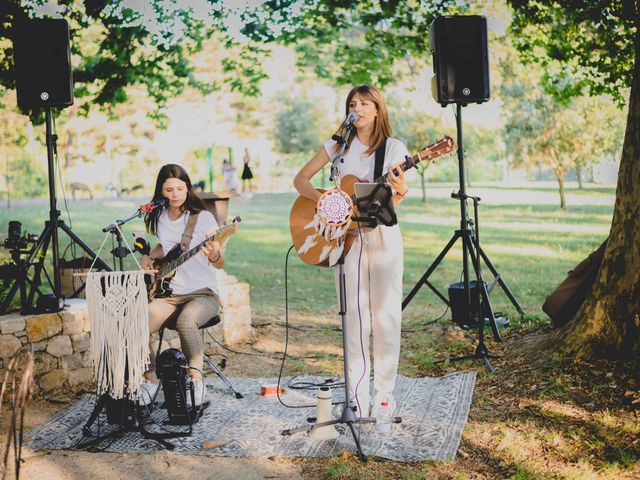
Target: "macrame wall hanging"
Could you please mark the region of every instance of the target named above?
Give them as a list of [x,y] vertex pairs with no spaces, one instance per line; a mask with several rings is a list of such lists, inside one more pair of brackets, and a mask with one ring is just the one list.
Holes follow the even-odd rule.
[[149,363],[149,344],[148,300],[143,271],[124,271],[122,272],[92,272],[87,275],[86,292],[88,311],[91,329],[91,354],[98,394],[107,393],[115,399],[126,397],[135,400],[145,371]]

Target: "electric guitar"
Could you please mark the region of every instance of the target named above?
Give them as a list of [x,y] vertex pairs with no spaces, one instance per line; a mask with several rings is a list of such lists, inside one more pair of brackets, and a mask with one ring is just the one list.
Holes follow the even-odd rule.
[[177,268],[195,255],[199,253],[202,246],[209,241],[218,241],[221,245],[232,235],[236,232],[241,219],[238,216],[233,219],[232,223],[221,228],[196,246],[187,251],[182,251],[180,244],[178,244],[172,249],[161,259],[157,259],[153,261],[153,266],[157,271],[153,276],[151,281],[147,288],[149,300],[165,297],[171,294],[170,282],[174,275]]
[[[290,230],[293,244],[300,257],[305,263],[316,266],[329,266],[329,258],[331,247],[330,243],[323,236],[318,234],[313,222],[317,206],[315,201],[300,195],[293,204],[290,214]],[[425,147],[413,157],[408,158],[398,167],[405,171],[409,170],[422,161],[432,161],[439,157],[454,151],[455,143],[448,135]],[[353,205],[356,205],[355,190],[354,184],[361,180],[352,175],[347,175],[340,180],[341,190],[351,198]],[[356,237],[352,235],[346,235],[344,241],[344,255],[346,255]],[[387,173],[374,180],[375,183],[387,183]],[[358,222],[352,222],[349,231],[359,227]],[[316,189],[322,194],[327,190]],[[360,216],[356,209],[353,216]]]

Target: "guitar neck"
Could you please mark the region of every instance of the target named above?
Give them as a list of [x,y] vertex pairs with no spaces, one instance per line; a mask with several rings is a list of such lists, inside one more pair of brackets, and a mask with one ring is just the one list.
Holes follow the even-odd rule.
[[226,233],[230,231],[236,227],[234,223],[217,231],[212,235],[188,251],[182,254],[177,258],[170,262],[159,270],[156,275],[156,278],[162,278],[168,275],[175,270],[181,265],[199,252],[201,248],[205,243],[213,240],[222,235],[224,237]]
[[[403,172],[408,170],[414,167],[420,161],[419,154],[417,154],[412,157],[408,158],[401,164],[397,168],[401,168]],[[385,174],[373,180],[374,183],[387,183],[388,174]],[[356,204],[356,197],[355,193],[350,196],[353,203]]]

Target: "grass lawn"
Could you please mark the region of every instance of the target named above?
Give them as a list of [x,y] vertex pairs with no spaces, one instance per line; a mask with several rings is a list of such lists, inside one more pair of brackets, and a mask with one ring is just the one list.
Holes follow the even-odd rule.
[[[566,276],[566,272],[601,244],[609,232],[615,194],[613,187],[595,186],[583,190],[567,189],[568,210],[559,210],[557,194],[553,188],[513,188],[502,185],[474,185],[467,193],[480,196],[480,227],[482,247],[526,312],[522,319],[497,285],[492,295],[494,310],[503,312],[512,322],[501,344],[488,340],[489,350],[503,356],[495,361],[496,374],[488,374],[478,362],[433,364],[435,359],[464,352],[471,353],[476,343],[475,332],[463,332],[452,325],[444,304],[424,286],[405,310],[400,373],[411,376],[441,375],[460,369],[477,369],[479,373],[473,403],[457,457],[453,462],[425,462],[405,464],[373,458],[363,465],[351,454],[325,459],[296,459],[305,478],[419,479],[444,478],[468,479],[613,478],[640,478],[640,425],[638,421],[638,372],[626,364],[600,361],[585,363],[561,361],[544,351],[545,364],[534,364],[509,352],[509,344],[519,337],[536,333],[549,322],[540,309],[545,297]],[[287,216],[295,196],[292,192],[231,199],[230,214],[243,217],[238,234],[229,241],[225,271],[250,284],[252,310],[257,342],[240,350],[248,354],[227,353],[233,374],[276,375],[284,334],[281,327],[285,312],[285,261],[290,242]],[[329,269],[307,266],[292,251],[288,264],[289,310],[292,327],[286,374],[341,374],[341,353],[333,275]],[[449,197],[456,185],[430,185],[427,204],[422,204],[416,187],[398,211],[405,245],[405,294],[409,292],[460,226],[459,203]],[[133,212],[144,199],[122,201],[104,200],[72,202],[69,206],[74,231],[96,250],[103,240],[102,227]],[[45,203],[0,210],[0,233],[5,234],[8,220],[18,219],[30,233],[40,232],[49,206]],[[446,295],[447,286],[461,279],[461,244],[457,243],[429,280]],[[126,233],[143,230],[142,220],[131,221],[125,228]]]
[[[519,189],[481,185],[470,189],[468,193],[480,196],[480,235],[482,247],[523,308],[529,320],[544,317],[539,308],[544,298],[572,267],[605,239],[610,225],[614,192],[613,188],[595,187],[591,190],[568,189],[568,211],[561,211],[557,206],[557,195],[551,188]],[[254,317],[258,320],[282,317],[284,306],[284,271],[286,254],[290,244],[288,214],[295,194],[257,194],[251,199],[236,197],[230,201],[230,216],[241,215],[242,223],[237,234],[228,244],[226,266],[227,272],[250,284]],[[447,243],[460,224],[459,202],[448,197],[455,185],[439,185],[428,190],[428,203],[421,202],[416,188],[398,211],[405,247],[405,294],[409,292]],[[292,311],[329,314],[335,310],[335,292],[330,269],[307,266],[292,252],[289,259],[289,306]],[[97,252],[104,239],[102,228],[132,213],[145,199],[131,200],[70,201],[68,207],[73,231]],[[5,236],[9,219],[22,221],[24,232],[39,233],[48,214],[48,201],[10,209],[0,208],[0,235]],[[407,321],[421,321],[438,317],[444,313],[444,304],[424,285],[405,311]],[[462,269],[461,243],[459,240],[429,280],[446,295],[448,285],[460,281]],[[503,312],[517,321],[516,311],[497,285],[493,297],[494,310]],[[132,232],[144,231],[143,219],[134,219],[123,227],[129,242]],[[100,256],[111,264],[112,238],[108,237]],[[62,218],[69,224],[64,202],[59,202]],[[60,250],[64,251],[68,238],[61,233]],[[485,281],[493,279],[488,269],[484,268]],[[8,257],[7,251],[0,251],[0,261]],[[127,268],[135,268],[133,261],[128,257]],[[604,195],[612,200],[607,203],[600,201]],[[74,256],[69,249],[67,258]]]

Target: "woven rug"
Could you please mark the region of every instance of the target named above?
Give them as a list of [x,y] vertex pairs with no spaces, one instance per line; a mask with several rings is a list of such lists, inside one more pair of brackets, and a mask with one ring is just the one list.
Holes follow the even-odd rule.
[[[286,389],[281,397],[287,405],[310,406],[306,408],[287,408],[280,403],[275,395],[260,396],[260,384],[276,384],[276,378],[229,378],[235,388],[245,396],[238,400],[217,377],[206,381],[210,404],[194,427],[192,435],[168,440],[175,446],[175,452],[193,455],[224,456],[294,456],[317,457],[336,455],[345,450],[355,452],[356,448],[352,433],[346,425],[335,426],[341,434],[336,440],[314,440],[306,431],[287,436],[280,435],[283,430],[311,424],[306,420],[316,415],[316,388],[301,390],[287,389],[290,378],[283,378],[281,383]],[[394,415],[402,418],[402,423],[392,425],[392,433],[380,434],[371,423],[355,425],[365,454],[401,461],[448,460],[455,456],[467,418],[475,382],[475,372],[461,372],[438,378],[410,378],[399,376],[394,394],[397,402],[397,408]],[[88,440],[81,432],[94,407],[96,399],[95,395],[84,395],[79,401],[44,424],[27,433],[25,446],[34,449],[49,449],[76,448],[79,444]],[[105,451],[137,453],[152,453],[164,448],[158,443],[142,436],[139,431],[127,431],[114,439],[104,440],[95,447]],[[147,431],[185,430],[183,426],[165,426],[166,411],[158,407],[152,414],[153,424],[147,426]],[[116,425],[108,425],[103,411],[91,427],[95,433],[100,427],[100,434],[117,429]],[[326,379],[319,377],[295,377],[296,382],[318,383]],[[332,389],[334,403],[344,397],[342,387]],[[335,405],[333,414],[338,417],[343,406]]]

